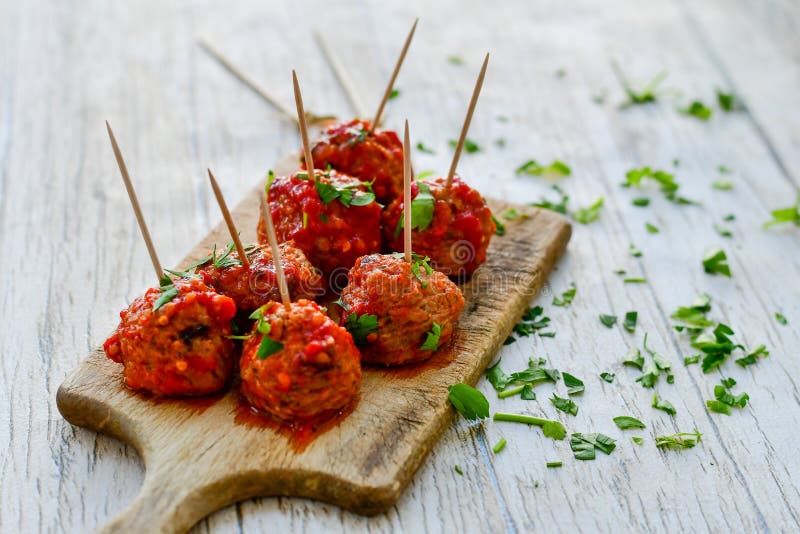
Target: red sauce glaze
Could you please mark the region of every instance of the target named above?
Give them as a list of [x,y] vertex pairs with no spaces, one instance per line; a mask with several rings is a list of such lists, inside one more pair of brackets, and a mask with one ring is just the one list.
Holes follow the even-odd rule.
[[403,147],[395,131],[376,129],[370,134],[371,122],[363,120],[355,119],[349,122],[334,124],[322,132],[320,139],[312,143],[312,156],[315,167],[322,169],[329,167],[368,182],[372,182],[377,199],[382,203],[387,203],[403,195]]
[[234,420],[235,424],[259,428],[268,428],[286,437],[290,445],[295,452],[299,453],[306,449],[311,442],[324,433],[337,426],[349,415],[353,412],[358,403],[359,398],[357,394],[347,405],[340,409],[321,413],[309,419],[290,421],[282,421],[251,406],[244,398],[240,397]]
[[240,362],[241,392],[253,406],[282,420],[293,421],[315,417],[324,412],[341,409],[351,401],[359,390],[361,379],[360,355],[348,331],[335,324],[316,303],[306,300],[299,300],[286,309],[282,304],[274,302],[263,307],[264,321],[270,324],[268,338],[282,344],[283,348],[261,359],[257,354],[264,336],[254,328],[251,337],[245,341]]
[[348,315],[354,313],[358,316],[368,314],[377,316],[378,328],[367,335],[360,348],[364,362],[386,365],[398,365],[421,362],[430,359],[436,351],[421,349],[435,322],[442,327],[437,348],[449,343],[456,323],[464,304],[464,299],[459,288],[442,273],[435,271],[428,273],[420,267],[419,278],[412,272],[412,264],[392,255],[375,254],[360,258],[350,272],[350,281],[343,291],[340,300],[344,308],[341,323],[345,323]]
[[[271,301],[281,300],[271,249],[267,246],[260,246],[247,255],[250,262],[249,268],[240,264],[217,268],[210,262],[197,268],[196,273],[201,275],[205,283],[214,288],[219,293],[230,297],[234,300],[239,311],[251,311]],[[322,276],[308,260],[303,252],[296,247],[291,240],[280,244],[283,271],[286,278],[290,296],[293,301],[302,298],[314,299],[324,293]],[[238,261],[239,257],[237,251],[232,251],[229,257]]]
[[[278,241],[293,240],[297,247],[304,252],[313,265],[322,270],[329,282],[340,272],[345,274],[359,256],[381,250],[381,234],[380,230],[381,206],[375,202],[360,206],[345,206],[337,199],[324,205],[312,181],[303,177],[307,171],[302,171],[289,177],[277,177],[269,188],[269,203]],[[326,172],[316,170],[315,175],[317,180],[323,183],[331,184],[338,188],[351,187],[358,189],[356,195],[362,194],[367,190],[357,179],[334,171]],[[260,217],[257,230],[259,242],[267,243],[266,227],[262,217]]]
[[230,323],[236,312],[234,299],[218,294],[198,279],[181,279],[174,282],[179,294],[154,312],[153,305],[163,292],[158,288],[151,288],[120,313],[121,321],[115,332],[104,344],[104,351],[109,359],[123,364],[125,384],[132,389],[146,391],[157,396],[192,396],[203,395],[222,390],[232,373],[234,344],[228,337],[231,333]]
[[[423,231],[413,230],[412,235],[413,249],[415,253],[430,257],[432,267],[452,277],[467,278],[485,261],[490,240],[496,229],[491,217],[491,213],[480,193],[455,176],[453,180],[449,194],[445,194],[446,178],[427,179],[422,182],[428,185],[435,200],[433,219],[430,225]],[[401,198],[396,200],[385,209],[383,215],[383,230],[385,247],[393,251],[403,251],[403,232],[397,232],[398,223],[403,213],[403,202]],[[415,198],[420,190],[415,182],[412,186],[412,198]]]

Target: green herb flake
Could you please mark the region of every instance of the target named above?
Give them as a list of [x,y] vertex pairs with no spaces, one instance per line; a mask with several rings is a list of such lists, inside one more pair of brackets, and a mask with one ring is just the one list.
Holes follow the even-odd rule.
[[684,365],[687,366],[699,363],[701,359],[702,355],[698,354],[693,356],[684,358]]
[[705,121],[709,120],[712,115],[712,109],[708,107],[699,100],[696,100],[691,102],[688,106],[680,109],[680,112],[686,115],[692,116]]
[[478,390],[464,383],[458,383],[448,387],[448,399],[463,417],[469,420],[485,419],[489,417],[489,403],[485,396]]
[[154,303],[153,306],[153,311],[158,310],[177,296],[179,292],[178,288],[171,282],[171,280],[169,284],[164,284],[164,280],[162,278],[162,283],[160,286],[161,293]]
[[570,288],[561,294],[561,298],[554,296],[552,303],[555,306],[564,307],[568,307],[572,302],[576,294],[577,289],[574,283],[572,283]]
[[778,312],[775,313],[775,318],[778,323],[785,326],[788,325],[788,321],[784,315]]
[[731,415],[731,410],[730,406],[720,401],[716,400],[707,400],[706,403],[708,410],[712,412],[719,413],[727,415]]
[[[416,146],[417,150],[424,153],[429,154],[435,154],[435,151],[430,148],[426,147],[423,142],[418,142]],[[421,179],[419,176],[416,178]]]
[[652,224],[653,223],[645,222],[645,227],[648,233],[653,234],[657,234],[660,232],[659,228]]
[[692,433],[686,432],[663,436],[656,436],[655,439],[656,447],[661,448],[685,449],[692,448],[698,444],[701,440],[702,434],[696,430]]
[[256,355],[260,359],[265,359],[269,356],[273,354],[278,352],[284,348],[283,344],[274,340],[270,338],[265,334],[262,334],[263,336]]
[[375,201],[375,196],[368,184],[369,191],[364,191],[360,190],[361,185],[350,185],[343,187],[337,187],[332,184],[317,180],[314,185],[321,201],[326,205],[338,199],[340,203],[346,207],[367,205]]
[[495,413],[493,417],[494,421],[512,422],[537,426],[541,427],[544,435],[555,440],[563,440],[566,436],[566,430],[563,425],[558,421],[549,420],[520,414]]
[[584,382],[572,375],[566,372],[562,372],[562,376],[566,387],[567,387],[567,394],[571,396],[583,393],[585,389]]
[[429,350],[433,351],[437,350],[440,340],[442,326],[434,322],[430,331],[426,333],[426,338],[424,342],[420,348],[420,350]]
[[731,278],[731,273],[730,268],[727,262],[727,255],[720,247],[710,247],[706,251],[702,260],[702,264],[705,272],[709,274],[718,274]]
[[563,463],[560,461],[550,461],[552,462],[547,462],[546,465],[547,468],[558,468],[562,467]]
[[604,372],[599,375],[601,379],[608,383],[613,383],[615,379],[615,374],[613,373],[608,372]]
[[454,467],[454,471],[458,474],[462,476],[464,474],[460,466],[456,465]]
[[647,279],[639,277],[628,277],[630,278],[625,278],[623,279],[623,283],[631,283],[642,284],[647,283]]
[[[466,152],[471,154],[480,151],[480,146],[472,140],[468,138],[465,138],[463,147]],[[454,148],[457,146],[457,141],[450,139],[449,142],[450,146]]]
[[540,176],[538,175],[554,175],[567,176],[571,175],[571,169],[565,162],[558,160],[554,160],[550,165],[543,165],[532,158],[521,165],[515,170],[515,174],[523,174]]
[[640,187],[645,179],[651,180],[659,184],[661,190],[664,194],[666,199],[674,203],[683,205],[698,204],[694,201],[677,195],[680,186],[675,180],[674,175],[663,170],[653,169],[647,166],[637,169],[636,168],[629,170],[626,174],[626,180],[621,185],[626,188],[636,187]]
[[614,439],[600,433],[580,434],[582,433],[572,433],[570,441],[570,446],[576,459],[581,460],[595,460],[595,450],[598,449],[608,455],[613,451],[616,446]]
[[739,97],[732,93],[727,93],[719,89],[716,90],[717,101],[720,108],[726,112],[732,112],[744,110],[745,108]]
[[665,71],[660,72],[653,77],[650,82],[640,88],[634,88],[622,72],[619,66],[615,61],[611,65],[614,73],[628,98],[619,107],[623,109],[635,105],[641,105],[655,102],[657,99],[657,91],[658,87],[668,75]]
[[633,417],[627,416],[620,416],[612,418],[614,422],[620,430],[632,429],[642,429],[646,428],[644,423],[637,419]]
[[717,180],[712,183],[712,188],[718,190],[725,191],[729,191],[733,189],[733,182],[728,180]]
[[674,416],[677,412],[673,405],[668,401],[659,397],[658,393],[654,393],[654,394],[651,406],[654,408],[661,410],[669,414]]
[[501,438],[493,447],[492,449],[494,453],[494,454],[498,454],[500,452],[505,448],[507,444],[507,440],[505,438]]
[[617,317],[613,315],[601,314],[599,317],[600,322],[608,328],[612,328],[616,323]]
[[630,311],[626,313],[623,323],[624,329],[631,333],[634,333],[636,328],[638,316],[638,311]]
[[641,207],[645,207],[649,205],[650,203],[650,199],[645,197],[640,197],[642,198],[636,198],[632,200],[632,205],[634,206]]
[[391,90],[389,95],[388,96],[388,100],[391,100],[397,98],[400,94],[400,90],[395,88]]
[[722,237],[729,238],[733,237],[733,233],[729,230],[717,224],[713,224],[713,229]]
[[[519,322],[513,327],[513,333],[521,337],[527,337],[535,333],[542,337],[547,337],[549,333],[541,331],[549,327],[550,318],[543,315],[543,308],[539,306],[527,308]],[[509,344],[515,341],[514,337],[509,337],[504,344]]]
[[576,416],[578,412],[578,407],[572,399],[559,397],[553,392],[553,396],[550,400],[557,410]]
[[495,225],[495,235],[501,236],[505,235],[506,231],[506,229],[505,224],[496,218],[494,214],[491,214],[491,218]]
[[634,257],[638,258],[643,256],[643,254],[634,244],[630,244],[629,247],[629,252],[632,257]]
[[644,359],[640,351],[637,347],[632,346],[625,357],[622,362],[623,365],[635,367],[642,371],[644,364]]
[[464,61],[461,57],[454,55],[452,55],[447,58],[448,63],[455,65],[463,65]]
[[762,357],[766,357],[770,354],[765,345],[762,344],[753,351],[749,353],[744,357],[737,359],[736,363],[742,367],[746,367],[753,364],[757,363],[758,359]]
[[640,446],[644,443],[644,440],[642,438],[637,436],[634,436],[631,438],[634,443]]
[[599,197],[596,201],[589,206],[584,208],[581,208],[572,213],[572,216],[575,221],[581,224],[588,224],[599,219],[600,213],[604,203],[604,197]]
[[561,195],[561,199],[558,203],[544,199],[530,204],[531,206],[549,210],[566,215],[569,198],[557,185],[553,185],[551,188]]
[[354,312],[346,317],[344,328],[351,334],[356,345],[362,345],[366,343],[369,336],[378,329],[378,320],[376,315],[368,314],[363,314],[359,316]]
[[762,227],[767,228],[778,225],[793,223],[797,226],[800,226],[800,192],[798,192],[797,200],[794,206],[792,206],[771,211],[772,220],[766,222]]

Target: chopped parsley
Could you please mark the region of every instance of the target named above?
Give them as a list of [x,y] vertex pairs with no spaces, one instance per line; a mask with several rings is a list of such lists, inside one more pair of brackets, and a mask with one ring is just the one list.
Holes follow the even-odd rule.
[[663,436],[656,436],[655,439],[656,447],[661,448],[674,448],[678,449],[683,448],[693,448],[697,443],[701,441],[702,434],[696,430],[692,433],[686,432]]
[[800,226],[800,192],[798,192],[797,200],[794,206],[771,211],[772,220],[764,223],[763,227],[768,228],[777,225],[793,223],[797,226]]
[[555,440],[563,440],[566,436],[566,430],[563,425],[558,421],[544,419],[525,415],[504,413],[495,413],[493,417],[494,421],[512,422],[538,426],[541,427],[544,435]]
[[[422,256],[412,252],[412,257],[411,272],[423,288],[427,287],[427,282],[422,277],[422,271],[424,270],[426,274],[431,275],[434,271],[430,264],[430,258],[427,256]],[[391,254],[397,258],[403,258],[404,254],[401,252],[396,252]]]
[[578,407],[572,399],[559,397],[553,392],[553,396],[550,400],[557,410],[576,416],[578,412]]
[[497,454],[503,450],[507,444],[507,440],[505,438],[501,438],[493,447],[492,449],[495,454]]
[[543,165],[533,159],[531,159],[522,164],[515,170],[515,174],[540,175],[556,175],[567,176],[571,175],[571,168],[565,163],[559,160],[555,160],[549,165]]
[[561,461],[550,461],[552,462],[547,462],[546,465],[547,468],[559,468],[563,465]]
[[[545,337],[551,337],[555,334],[551,332],[540,332],[549,326],[550,318],[543,315],[543,308],[539,306],[527,308],[520,321],[513,327],[513,333],[521,337],[527,337],[535,333]],[[517,340],[512,336],[509,336],[506,340],[504,344],[509,345]]]
[[733,182],[729,180],[717,180],[712,183],[712,188],[717,190],[728,191],[733,189]]
[[389,95],[388,96],[388,100],[390,100],[394,99],[400,95],[400,90],[395,88],[391,90]]
[[421,152],[428,154],[435,154],[435,151],[425,146],[423,142],[418,142],[416,146],[417,149]]
[[375,196],[371,189],[371,184],[365,183],[367,187],[368,191],[361,191],[359,188],[361,184],[342,187],[337,187],[332,184],[317,180],[314,185],[321,201],[326,205],[338,199],[340,203],[346,207],[367,205],[375,201]]
[[742,367],[746,367],[755,364],[759,358],[769,356],[769,352],[766,348],[766,346],[762,344],[753,351],[749,353],[744,357],[734,360]]
[[645,227],[648,233],[655,234],[659,233],[660,231],[658,227],[649,222],[645,222]]
[[158,310],[177,296],[179,292],[178,288],[174,284],[172,280],[165,273],[161,279],[159,288],[161,293],[153,304],[153,311]]
[[606,382],[609,383],[613,383],[615,378],[615,374],[613,373],[608,372],[604,372],[600,374],[600,378]]
[[435,171],[431,170],[425,170],[427,171],[423,171],[416,175],[416,180],[420,181],[435,174]]
[[633,442],[640,446],[642,445],[644,441],[641,437],[635,436],[634,436],[631,438]]
[[639,367],[643,373],[636,381],[641,383],[644,388],[653,388],[662,372],[666,374],[667,383],[674,383],[674,376],[671,372],[671,363],[661,355],[647,346],[647,333],[645,333],[643,344],[644,349],[651,357],[651,361],[646,364],[640,353],[636,354],[640,357],[632,362],[628,365],[634,365],[641,363]]
[[557,203],[544,199],[530,204],[531,206],[549,210],[566,215],[567,213],[567,205],[570,197],[564,193],[557,185],[553,185],[552,188],[561,195],[561,200]]
[[[417,195],[412,199],[411,206],[411,227],[423,233],[430,225],[433,219],[435,199],[431,193],[430,187],[425,182],[417,181],[418,191]],[[404,227],[404,218],[401,214],[395,229],[395,236],[399,236],[401,231]]]
[[733,237],[733,233],[729,230],[717,224],[713,224],[713,229],[722,237],[728,238]]
[[462,470],[459,465],[454,465],[454,471],[458,474],[462,476],[464,474]]
[[647,281],[645,278],[637,277],[629,277],[623,279],[623,283],[635,283],[640,284],[647,283]]
[[599,317],[600,322],[608,328],[612,328],[616,323],[617,317],[613,315],[601,314]]
[[629,247],[629,252],[631,256],[636,257],[641,257],[644,255],[643,254],[634,244],[630,244]]
[[283,344],[268,337],[271,330],[271,324],[265,318],[263,313],[264,307],[262,306],[254,311],[248,318],[256,320],[255,330],[263,336],[256,355],[260,359],[264,359],[284,348]]
[[464,62],[462,58],[458,56],[452,55],[447,58],[448,63],[455,65],[462,65]]
[[623,365],[635,367],[642,371],[644,364],[644,359],[640,351],[637,347],[631,346],[622,362]]
[[500,362],[487,369],[486,374],[487,379],[497,392],[499,398],[506,398],[521,393],[524,400],[536,400],[532,387],[543,382],[555,382],[560,378],[559,370],[542,367],[547,362],[543,359],[531,358],[528,363],[528,367],[520,371],[507,375],[500,367]]
[[788,324],[788,321],[784,315],[779,312],[775,312],[775,318],[778,323],[785,326]]
[[731,273],[730,268],[727,262],[727,255],[720,247],[710,247],[706,251],[702,260],[702,264],[705,272],[709,274],[719,274],[731,278]]
[[639,207],[645,207],[649,205],[650,203],[650,199],[646,197],[639,197],[641,198],[636,198],[632,200],[632,205]]
[[489,403],[485,396],[478,390],[464,383],[458,383],[448,387],[448,399],[463,417],[469,420],[485,419],[489,417]]
[[742,393],[738,395],[734,395],[727,390],[736,385],[736,381],[731,378],[722,380],[720,385],[715,386],[714,391],[715,399],[706,401],[707,407],[710,411],[727,415],[731,415],[731,408],[744,408],[747,404],[750,396],[746,393]]
[[596,448],[608,455],[613,451],[616,446],[614,439],[600,433],[580,434],[582,433],[572,433],[570,441],[570,446],[576,459],[581,460],[594,460]]
[[354,312],[346,317],[344,328],[350,332],[356,345],[362,345],[367,341],[367,337],[378,329],[378,320],[376,315],[368,314],[364,314],[359,316]]
[[442,326],[435,322],[434,322],[430,331],[427,332],[425,341],[420,348],[422,350],[429,350],[433,351],[437,350],[440,340]]
[[506,228],[504,223],[497,219],[493,213],[490,216],[495,225],[495,235],[502,236],[506,234]]
[[634,332],[637,324],[638,315],[638,311],[630,311],[626,313],[623,323],[624,328],[629,332],[632,333]]
[[598,220],[602,208],[604,203],[604,197],[599,197],[596,201],[589,206],[584,208],[580,208],[571,214],[575,221],[582,224],[588,224],[597,220]]
[[697,204],[697,202],[677,195],[680,186],[675,180],[674,175],[665,171],[656,169],[651,169],[648,165],[639,169],[633,168],[626,173],[626,181],[621,184],[624,188],[640,187],[645,179],[649,179],[658,183],[667,200],[677,204]]
[[670,415],[676,415],[676,410],[672,404],[668,401],[659,397],[658,393],[654,393],[651,406],[654,408],[664,411]]
[[709,120],[712,115],[712,109],[708,107],[699,100],[694,100],[686,107],[678,109],[680,112],[686,115],[692,116],[705,121]]
[[732,93],[727,93],[717,88],[716,95],[719,106],[723,111],[728,112],[741,111],[745,108],[739,97]]
[[[463,148],[468,153],[474,153],[480,151],[480,146],[476,143],[468,138],[465,138]],[[457,141],[450,139],[449,142],[450,146],[454,148],[458,145]]]
[[701,360],[702,356],[701,354],[697,354],[692,356],[684,358],[684,365],[687,366],[695,364],[698,364]]
[[567,394],[571,396],[583,393],[585,389],[584,382],[572,375],[566,372],[561,372],[564,382],[567,387]]
[[629,416],[620,416],[612,418],[614,422],[620,430],[632,429],[642,429],[646,428],[645,424],[639,420],[633,417]]
[[647,84],[640,88],[634,88],[625,76],[616,62],[612,62],[612,68],[619,82],[626,94],[627,98],[619,107],[623,109],[634,105],[639,105],[651,103],[657,101],[657,93],[656,91],[668,74],[664,71],[660,72]]
[[502,212],[501,215],[502,218],[509,221],[522,220],[530,218],[528,214],[524,213],[520,213],[517,209],[513,208],[508,208]]
[[577,289],[574,283],[572,283],[570,288],[561,294],[561,298],[554,296],[552,304],[555,306],[564,307],[568,307],[572,302],[576,294]]

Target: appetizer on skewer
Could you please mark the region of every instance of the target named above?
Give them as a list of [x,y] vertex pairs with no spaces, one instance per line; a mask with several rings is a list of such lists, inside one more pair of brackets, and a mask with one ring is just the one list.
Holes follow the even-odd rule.
[[[276,270],[272,253],[268,246],[259,245],[243,246],[221,191],[213,175],[209,169],[209,179],[233,242],[219,256],[215,247],[211,255],[196,265],[196,274],[200,275],[205,283],[215,288],[219,293],[233,298],[239,311],[250,312],[271,301],[279,300],[280,295]],[[304,253],[293,244],[292,240],[280,244],[284,272],[291,299],[296,300],[301,298],[312,299],[324,293],[322,277],[308,260]]]
[[[280,242],[291,240],[304,252],[310,261],[332,280],[332,275],[338,268],[349,269],[358,257],[381,250],[381,234],[380,230],[381,208],[369,187],[357,179],[333,170],[323,171],[314,168],[304,117],[302,98],[296,76],[293,71],[295,96],[306,158],[311,164],[307,171],[298,171],[290,176],[282,177],[271,176],[267,186],[270,209],[275,225],[277,238]],[[267,237],[265,220],[262,215],[258,224],[258,240],[263,243]]]
[[[464,299],[458,287],[445,275],[432,269],[425,258],[412,254],[411,212],[406,208],[404,216],[407,223],[403,232],[404,254],[373,254],[359,258],[349,274],[349,282],[342,292],[339,303],[343,307],[342,324],[346,325],[358,340],[364,362],[386,365],[397,365],[420,362],[428,359],[452,337],[454,326],[464,305]],[[408,126],[406,121],[405,132],[405,205],[410,206],[411,186]]]
[[[370,121],[356,118],[350,121],[332,124],[322,132],[320,138],[314,141],[311,151],[315,164],[320,168],[330,168],[346,173],[372,185],[377,200],[383,204],[403,196],[403,147],[395,131],[378,129],[385,105],[390,96],[396,79],[416,29],[418,18],[410,30],[374,119]],[[307,157],[303,155],[300,162],[305,166]]]
[[104,344],[104,351],[108,358],[124,365],[124,381],[131,389],[145,391],[158,396],[191,396],[207,394],[221,390],[229,380],[233,364],[234,343],[231,339],[231,320],[237,311],[233,299],[219,294],[196,278],[172,280],[163,273],[143,217],[123,159],[112,130],[107,122],[108,131],[117,161],[159,281],[159,286],[150,289],[120,313],[121,323]]
[[[424,179],[413,185],[412,215],[412,226],[416,253],[430,258],[433,268],[452,277],[467,278],[486,260],[486,253],[495,228],[490,211],[480,193],[465,183],[455,172],[486,71],[489,55],[487,54],[477,81],[447,178]],[[402,239],[404,200],[399,197],[385,209],[382,218],[383,224],[384,244],[391,250],[397,251],[402,250]]]
[[359,389],[361,380],[360,354],[347,330],[334,323],[316,303],[304,299],[291,303],[280,266],[282,261],[266,200],[262,196],[262,215],[266,223],[266,230],[279,276],[282,302],[271,302],[258,309],[252,316],[256,321],[251,334],[244,344],[240,364],[242,384],[241,391],[252,406],[282,420],[306,419],[343,408],[354,399]]

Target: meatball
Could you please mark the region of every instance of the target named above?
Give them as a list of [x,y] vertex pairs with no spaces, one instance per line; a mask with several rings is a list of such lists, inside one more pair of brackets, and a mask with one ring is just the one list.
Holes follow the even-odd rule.
[[[413,231],[412,236],[413,248],[416,253],[430,257],[433,268],[453,277],[467,278],[485,261],[490,240],[496,229],[491,213],[480,193],[455,175],[448,195],[445,190],[446,178],[427,179],[412,184],[412,206],[424,197],[433,204],[432,217],[420,230],[420,221],[412,220]],[[382,219],[385,246],[392,251],[403,250],[403,237],[400,225],[403,214],[403,199],[396,200],[384,210]]]
[[[280,294],[271,249],[267,246],[258,246],[247,253],[250,264],[249,268],[241,264],[238,253],[231,244],[226,251],[197,267],[196,272],[203,278],[204,282],[221,294],[231,297],[235,301],[238,311],[251,311],[271,301],[280,300]],[[293,301],[302,298],[312,299],[324,293],[322,276],[308,260],[303,252],[296,247],[291,240],[280,244],[283,271],[285,275],[290,296]]]
[[241,374],[241,391],[251,405],[280,419],[288,421],[308,418],[345,407],[359,391],[361,378],[360,355],[349,333],[332,321],[316,303],[306,300],[298,300],[288,310],[277,301],[266,305],[256,312],[257,320],[250,338],[245,341],[240,362]]
[[[124,365],[124,381],[131,389],[149,392],[158,396],[196,396],[215,392],[223,388],[231,375],[233,360],[234,343],[228,338],[231,334],[231,321],[237,310],[232,298],[219,294],[198,279],[178,279],[168,288],[151,288],[120,313],[121,321],[115,332],[104,344],[104,350],[108,358]],[[174,293],[173,297],[165,302]]]
[[346,123],[334,124],[321,134],[321,138],[312,144],[312,157],[317,168],[332,168],[360,179],[366,182],[371,182],[378,202],[387,203],[403,195],[403,150],[402,143],[394,131],[376,129],[370,134],[371,122],[356,119]]
[[350,328],[359,344],[363,361],[383,365],[398,365],[419,362],[430,358],[438,348],[445,345],[452,337],[454,326],[464,305],[464,299],[460,290],[447,276],[430,268],[425,261],[415,257],[412,263],[407,262],[400,256],[375,254],[360,258],[350,272],[350,281],[342,293],[339,301],[344,309],[341,322]]
[[[333,171],[316,170],[315,175],[317,182],[311,182],[306,171],[299,171],[288,177],[277,177],[269,187],[268,199],[278,241],[293,240],[296,246],[304,252],[310,261],[328,277],[338,268],[350,269],[360,255],[381,251],[381,234],[380,229],[381,207],[363,184],[355,178]],[[267,242],[265,221],[260,217],[258,225],[258,238],[261,243]]]

